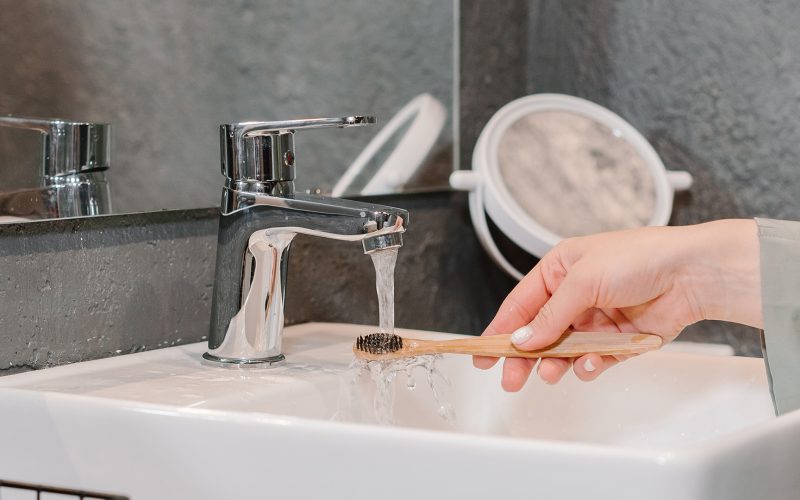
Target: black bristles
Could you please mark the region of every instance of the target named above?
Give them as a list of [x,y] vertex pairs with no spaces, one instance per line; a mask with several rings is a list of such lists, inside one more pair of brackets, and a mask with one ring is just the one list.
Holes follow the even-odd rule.
[[398,335],[382,333],[376,333],[363,336],[359,336],[356,340],[356,349],[372,354],[379,355],[395,352],[403,348],[403,343],[402,338]]

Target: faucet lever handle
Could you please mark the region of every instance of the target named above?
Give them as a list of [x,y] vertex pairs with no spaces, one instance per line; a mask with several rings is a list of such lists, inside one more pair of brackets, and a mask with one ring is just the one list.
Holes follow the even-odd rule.
[[241,136],[242,138],[247,137],[269,135],[277,135],[285,133],[293,133],[298,130],[303,129],[326,128],[335,127],[342,128],[367,125],[376,123],[375,117],[371,116],[349,116],[338,118],[315,118],[291,120],[264,122],[255,121],[247,122],[242,122],[225,125],[222,127],[229,127],[232,132]]
[[222,175],[235,182],[251,183],[289,182],[295,179],[295,153],[293,139],[295,131],[306,129],[338,127],[342,128],[367,125],[377,123],[374,116],[349,116],[337,118],[315,118],[266,122],[254,121],[225,124],[220,126],[220,140]]
[[111,134],[111,125],[102,123],[79,122],[51,119],[5,116],[0,116],[0,127],[39,131],[43,136],[43,162],[42,173],[45,177],[105,169],[110,166]]

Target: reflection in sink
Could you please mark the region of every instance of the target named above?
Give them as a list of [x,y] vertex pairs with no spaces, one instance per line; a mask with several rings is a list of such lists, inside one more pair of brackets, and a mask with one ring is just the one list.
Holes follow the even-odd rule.
[[[423,370],[416,370],[416,388],[410,391],[403,372],[395,379],[394,427],[375,425],[372,380],[350,369],[352,340],[372,327],[330,324],[307,324],[287,328],[284,340],[287,365],[271,369],[232,369],[201,361],[204,345],[182,346],[0,378],[0,411],[19,421],[14,435],[20,440],[19,456],[24,456],[32,439],[58,449],[70,465],[52,463],[52,468],[26,467],[24,461],[0,458],[0,474],[16,473],[4,478],[43,482],[141,494],[143,498],[172,498],[139,482],[123,490],[86,464],[95,463],[84,455],[94,449],[110,457],[99,470],[112,463],[141,468],[141,452],[157,463],[174,458],[156,470],[170,470],[175,495],[194,498],[220,498],[219,469],[225,469],[243,495],[263,482],[273,492],[329,496],[330,488],[347,486],[350,499],[392,478],[391,466],[415,471],[415,482],[454,480],[452,491],[460,496],[514,494],[525,491],[524,485],[502,479],[517,476],[537,483],[536,493],[571,498],[606,491],[619,498],[711,498],[743,498],[756,487],[796,488],[796,474],[786,474],[800,459],[800,418],[795,414],[774,418],[761,359],[666,352],[649,353],[620,365],[590,384],[569,375],[559,385],[549,386],[535,378],[517,395],[501,391],[499,366],[487,372],[474,369],[468,356],[448,356],[437,364],[451,382],[448,395],[457,415],[452,424],[441,418]],[[311,472],[325,475],[328,486],[288,481]],[[132,432],[144,439],[112,452],[109,444]],[[398,330],[402,336],[441,337],[448,335]],[[358,470],[371,472],[353,489],[352,473]],[[203,488],[188,496],[185,482],[203,484]],[[329,470],[346,467],[356,467],[340,478]],[[387,497],[405,498],[401,490],[392,490]],[[199,458],[204,464],[193,470],[189,464]],[[475,469],[480,464],[481,475],[459,473]],[[67,447],[67,442],[78,443],[79,452]],[[204,478],[203,468],[218,472]],[[32,434],[24,442],[25,428]],[[276,484],[265,477],[281,478]]]

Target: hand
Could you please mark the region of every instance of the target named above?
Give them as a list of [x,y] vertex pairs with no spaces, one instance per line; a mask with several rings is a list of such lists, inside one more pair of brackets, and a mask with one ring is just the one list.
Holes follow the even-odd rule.
[[[756,222],[752,220],[725,220],[692,226],[676,227],[653,227],[608,233],[564,240],[550,251],[510,293],[482,335],[512,334],[512,341],[519,349],[530,350],[541,349],[555,342],[565,330],[636,332],[657,334],[669,343],[687,326],[703,319],[727,320],[762,328],[759,247]],[[547,383],[557,383],[571,366],[579,379],[589,381],[624,358],[587,354],[577,359],[546,358],[541,360],[537,373]],[[503,368],[502,387],[508,391],[518,391],[523,387],[536,363],[536,359],[506,358]],[[489,369],[498,359],[475,356],[473,361],[476,368]]]

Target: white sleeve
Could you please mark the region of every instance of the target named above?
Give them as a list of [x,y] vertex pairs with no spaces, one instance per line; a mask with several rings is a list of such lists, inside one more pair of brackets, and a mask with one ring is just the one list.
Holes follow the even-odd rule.
[[759,227],[760,257],[764,327],[762,346],[776,412],[778,415],[800,408],[800,222],[755,219]]

